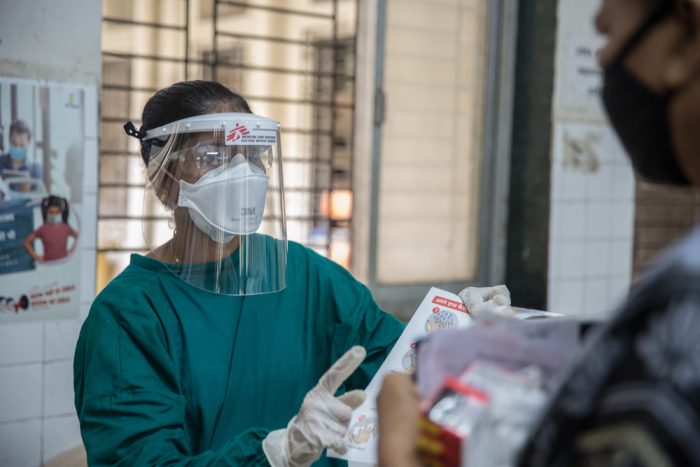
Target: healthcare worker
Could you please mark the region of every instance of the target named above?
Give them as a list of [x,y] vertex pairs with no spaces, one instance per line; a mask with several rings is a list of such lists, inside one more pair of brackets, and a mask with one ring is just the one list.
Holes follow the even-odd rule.
[[303,246],[286,240],[281,145],[278,122],[252,114],[245,99],[219,84],[205,80],[177,83],[152,95],[144,109],[141,129],[125,124],[126,131],[139,140],[146,167],[147,187],[146,209],[162,209],[171,216],[169,238],[151,228],[143,231],[152,251],[146,256],[132,255],[130,265],[97,296],[81,331],[74,361],[75,402],[90,465],[247,465],[306,466],[321,458],[317,465],[341,465],[341,461],[321,457],[325,447],[343,451],[352,409],[362,403],[364,389],[403,330],[403,324],[377,307],[368,289],[339,266]]
[[[696,227],[688,236],[666,251],[634,286],[627,301],[588,340],[580,359],[574,364],[553,397],[521,455],[520,467],[634,466],[663,467],[700,466],[700,228]],[[647,181],[675,186],[700,186],[700,0],[603,0],[596,18],[596,27],[608,40],[597,56],[604,73],[602,98],[607,113],[639,176]],[[419,398],[409,378],[392,374],[386,378],[378,399],[381,466],[418,465],[415,448],[418,435],[416,427]]]

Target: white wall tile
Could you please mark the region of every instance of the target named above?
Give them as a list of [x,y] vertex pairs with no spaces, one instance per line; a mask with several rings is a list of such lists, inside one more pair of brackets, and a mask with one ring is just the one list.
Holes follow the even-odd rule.
[[550,278],[556,278],[560,277],[559,266],[560,262],[561,250],[561,245],[558,241],[553,241],[550,239],[548,255],[548,273]]
[[585,225],[586,237],[590,240],[599,239],[608,239],[612,233],[612,211],[609,202],[591,202],[586,205]]
[[81,303],[90,302],[94,299],[95,295],[96,256],[95,250],[81,250],[81,284],[80,299]]
[[614,177],[613,167],[610,165],[605,163],[600,165],[597,171],[589,174],[588,185],[588,199],[593,200],[609,200],[613,193]]
[[41,399],[42,379],[42,363],[4,367],[0,368],[0,422],[33,418],[41,416],[42,403]]
[[585,204],[577,202],[573,202],[571,203],[566,203],[561,205],[560,212],[560,223],[559,230],[560,236],[557,238],[562,240],[581,239],[585,237],[585,226],[586,228],[585,211],[586,207]]
[[87,317],[88,316],[91,305],[92,302],[82,302],[80,306],[80,315],[81,321],[84,321]]
[[99,177],[98,168],[99,148],[97,139],[86,139],[84,145],[84,155],[85,159],[83,165],[84,174],[83,187],[85,193],[90,194],[97,194],[98,190],[98,179]]
[[631,283],[631,275],[622,275],[614,277],[610,280],[610,301],[613,306],[619,306],[626,297],[628,296]]
[[548,282],[546,310],[550,311],[554,311],[554,308],[558,306],[559,300],[559,288],[553,287],[554,281],[549,280]]
[[41,465],[41,419],[34,419],[0,424],[0,465],[10,467],[36,467]]
[[631,168],[631,164],[629,158],[626,151],[622,145],[615,131],[611,127],[608,134],[610,138],[608,148],[611,156],[610,160],[614,161],[618,165],[623,165]]
[[611,242],[610,251],[610,273],[619,276],[631,276],[633,263],[633,249],[631,240],[624,240],[620,241],[615,241]]
[[561,175],[561,191],[557,199],[569,201],[584,201],[587,197],[587,174],[580,170],[575,169],[568,167],[570,168],[563,168]]
[[551,168],[551,189],[550,198],[553,203],[557,203],[561,201],[564,190],[563,167],[560,161],[553,160]]
[[98,135],[98,126],[99,122],[98,109],[98,99],[96,87],[88,86],[85,90],[84,96],[85,108],[85,138],[89,138],[96,139]]
[[582,278],[585,272],[584,255],[585,243],[581,242],[561,243],[559,254],[559,258],[558,275],[557,279],[566,278]]
[[583,303],[583,295],[584,291],[579,280],[571,281],[555,281],[550,285],[557,290],[552,292],[552,297],[556,299],[550,309],[551,311],[574,317],[581,316],[584,310]]
[[56,456],[74,447],[82,444],[79,421],[76,415],[44,418],[43,427],[43,462],[47,462]]
[[602,162],[609,165],[619,165],[625,161],[620,156],[620,147],[616,139],[615,133],[608,126],[603,132],[603,137],[601,141],[600,153],[599,154]]
[[82,318],[75,318],[74,319],[47,321],[45,324],[45,335],[44,358],[45,361],[72,359],[74,354],[75,347],[82,323]]
[[552,166],[561,166],[564,159],[564,154],[563,150],[564,144],[564,136],[568,130],[566,122],[561,121],[554,121],[552,130],[553,138]]
[[3,365],[36,362],[40,362],[42,357],[43,322],[25,322],[27,323],[7,324],[3,324],[0,328],[0,366]]
[[634,203],[630,201],[628,202],[616,202],[611,205],[612,235],[618,237],[628,238],[631,244],[634,230]]
[[97,244],[96,234],[97,228],[97,195],[93,194],[84,195],[80,212],[80,245],[82,249],[94,249]]
[[554,280],[550,279],[548,282],[547,303],[547,310],[549,311],[561,313],[566,314],[563,310],[566,304],[561,295],[561,286],[560,288],[561,280]]
[[585,274],[588,276],[601,276],[609,274],[609,257],[611,248],[609,241],[590,241],[586,243],[585,250]]
[[610,307],[610,294],[609,281],[606,277],[605,279],[587,279],[584,286],[584,303],[585,311],[584,316],[589,319],[597,319],[608,316]]
[[556,202],[552,202],[550,206],[549,235],[550,242],[559,240],[561,237],[560,231],[560,227],[562,222],[561,215],[561,211],[562,207],[561,203]]
[[72,359],[64,361],[45,364],[44,407],[44,416],[65,415],[74,413],[73,368]]
[[624,200],[632,202],[635,195],[635,178],[633,170],[630,165],[618,165],[613,168],[613,177],[614,183],[613,187],[612,198],[616,200]]

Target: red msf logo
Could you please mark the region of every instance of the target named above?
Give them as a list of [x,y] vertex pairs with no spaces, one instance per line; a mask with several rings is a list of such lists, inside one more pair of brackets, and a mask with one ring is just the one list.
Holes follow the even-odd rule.
[[226,137],[226,142],[233,142],[238,141],[241,137],[249,134],[249,131],[243,124],[237,123],[234,127],[228,134]]

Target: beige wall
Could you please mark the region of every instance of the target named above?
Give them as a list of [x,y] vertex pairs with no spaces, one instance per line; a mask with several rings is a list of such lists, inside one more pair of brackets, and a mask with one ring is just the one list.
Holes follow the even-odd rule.
[[386,118],[382,130],[381,178],[378,247],[378,282],[382,284],[465,282],[474,277],[479,263],[480,176],[482,161],[482,132],[486,43],[487,3],[466,0],[443,0],[423,1],[389,0],[387,11],[385,65]]

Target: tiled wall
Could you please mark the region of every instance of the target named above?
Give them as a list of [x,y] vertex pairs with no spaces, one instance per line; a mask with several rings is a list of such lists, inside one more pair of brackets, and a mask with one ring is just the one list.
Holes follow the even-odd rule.
[[[38,465],[62,451],[65,447],[79,443],[80,438],[77,420],[72,405],[72,373],[68,367],[72,366],[70,352],[60,352],[48,357],[46,352],[57,344],[61,347],[67,347],[62,342],[68,342],[77,325],[69,321],[57,322],[36,322],[7,325],[0,328],[0,350],[5,356],[0,367],[0,465]],[[60,442],[59,437],[67,443]]]
[[0,328],[0,466],[38,466],[64,451],[81,443],[79,426],[73,403],[73,355],[81,324],[87,315],[95,290],[96,207],[97,195],[97,89],[93,86],[86,89],[85,102],[86,115],[85,138],[85,190],[81,206],[75,205],[80,211],[81,224],[80,249],[82,266],[80,312],[70,319],[2,324]]
[[577,0],[560,0],[558,6],[558,24],[555,67],[555,93],[553,106],[550,239],[548,265],[548,308],[553,311],[588,319],[605,318],[627,292],[632,275],[635,203],[635,177],[631,166],[617,138],[608,123],[600,101],[602,74],[595,60],[595,52],[603,41],[594,31],[593,20],[599,2],[581,2]]
[[[552,167],[548,308],[553,311],[590,318],[602,318],[623,297],[629,286],[632,269],[632,256],[635,180],[631,166],[612,131],[607,125],[565,122],[560,121],[555,124]],[[575,152],[583,158],[586,151],[575,151],[590,144],[589,157],[596,158],[591,165],[575,165],[567,155]]]

